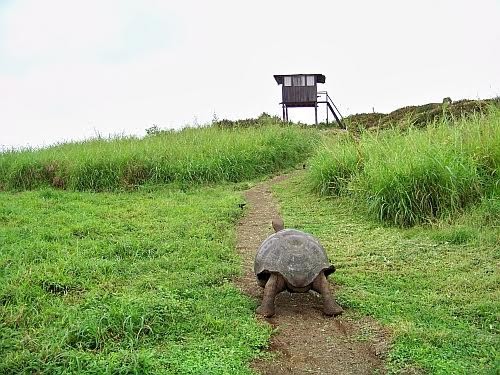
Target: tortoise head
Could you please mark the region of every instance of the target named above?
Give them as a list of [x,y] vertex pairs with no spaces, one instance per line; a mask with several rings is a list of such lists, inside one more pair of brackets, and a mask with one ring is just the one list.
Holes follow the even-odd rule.
[[274,228],[275,232],[278,232],[284,229],[284,224],[283,220],[279,217],[278,217],[272,220],[272,222],[273,230]]

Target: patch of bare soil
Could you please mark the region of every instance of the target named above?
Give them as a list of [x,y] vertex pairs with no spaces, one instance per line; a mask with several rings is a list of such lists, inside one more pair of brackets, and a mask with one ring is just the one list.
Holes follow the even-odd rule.
[[[321,296],[313,292],[305,293],[293,293],[283,292],[276,297],[276,315],[270,319],[262,318],[275,328],[270,347],[273,359],[254,361],[253,368],[261,374],[379,374],[385,372],[383,360],[388,346],[388,333],[376,322],[370,318],[354,319],[348,309],[342,316],[334,318],[324,316],[322,312],[323,305]],[[283,180],[287,176],[278,176],[271,180],[257,185],[244,193],[249,207],[247,213],[238,223],[237,248],[241,255],[244,263],[244,274],[235,281],[238,287],[246,293],[260,302],[263,294],[263,289],[258,286],[253,270],[253,265],[256,252],[262,241],[272,233],[271,220],[279,214],[277,206],[272,196],[270,188],[273,184]],[[330,282],[335,279],[335,275],[331,275]]]

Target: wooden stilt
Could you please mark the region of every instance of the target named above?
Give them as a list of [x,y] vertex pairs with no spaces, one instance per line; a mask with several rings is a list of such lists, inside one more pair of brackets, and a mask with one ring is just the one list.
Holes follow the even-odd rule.
[[326,107],[326,123],[328,127],[329,121],[329,112],[328,105],[324,106]]

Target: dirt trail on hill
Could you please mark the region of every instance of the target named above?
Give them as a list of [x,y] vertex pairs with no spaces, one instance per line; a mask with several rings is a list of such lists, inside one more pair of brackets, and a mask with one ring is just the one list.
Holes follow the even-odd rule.
[[[283,292],[276,297],[276,315],[268,319],[262,318],[274,327],[276,331],[272,337],[270,349],[274,355],[271,360],[261,360],[254,362],[252,367],[258,372],[264,374],[378,374],[385,373],[383,360],[387,349],[388,334],[374,321],[368,318],[354,319],[348,309],[342,316],[334,318],[323,316],[322,311],[322,297],[313,292],[294,294]],[[256,251],[263,240],[272,233],[271,219],[279,215],[277,205],[271,194],[271,186],[287,178],[287,176],[278,176],[269,181],[259,184],[244,193],[249,207],[245,216],[238,222],[237,248],[244,262],[244,274],[236,280],[237,286],[246,293],[260,302],[262,298],[263,289],[257,285],[253,271],[253,264]],[[329,278],[331,283],[335,278],[335,274]]]

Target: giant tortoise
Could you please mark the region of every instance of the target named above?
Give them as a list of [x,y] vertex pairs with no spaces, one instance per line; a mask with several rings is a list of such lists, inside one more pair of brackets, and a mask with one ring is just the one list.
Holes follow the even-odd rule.
[[254,269],[259,285],[264,287],[264,294],[262,303],[256,312],[266,317],[274,316],[275,310],[274,301],[277,294],[285,290],[292,292],[307,292],[311,289],[321,294],[324,300],[324,313],[329,316],[342,314],[343,310],[335,301],[330,290],[327,276],[335,271],[335,267],[329,263],[325,250],[316,238],[309,234],[295,229],[285,229],[282,219],[273,219],[272,223],[275,233],[264,240],[257,252],[254,265]]

